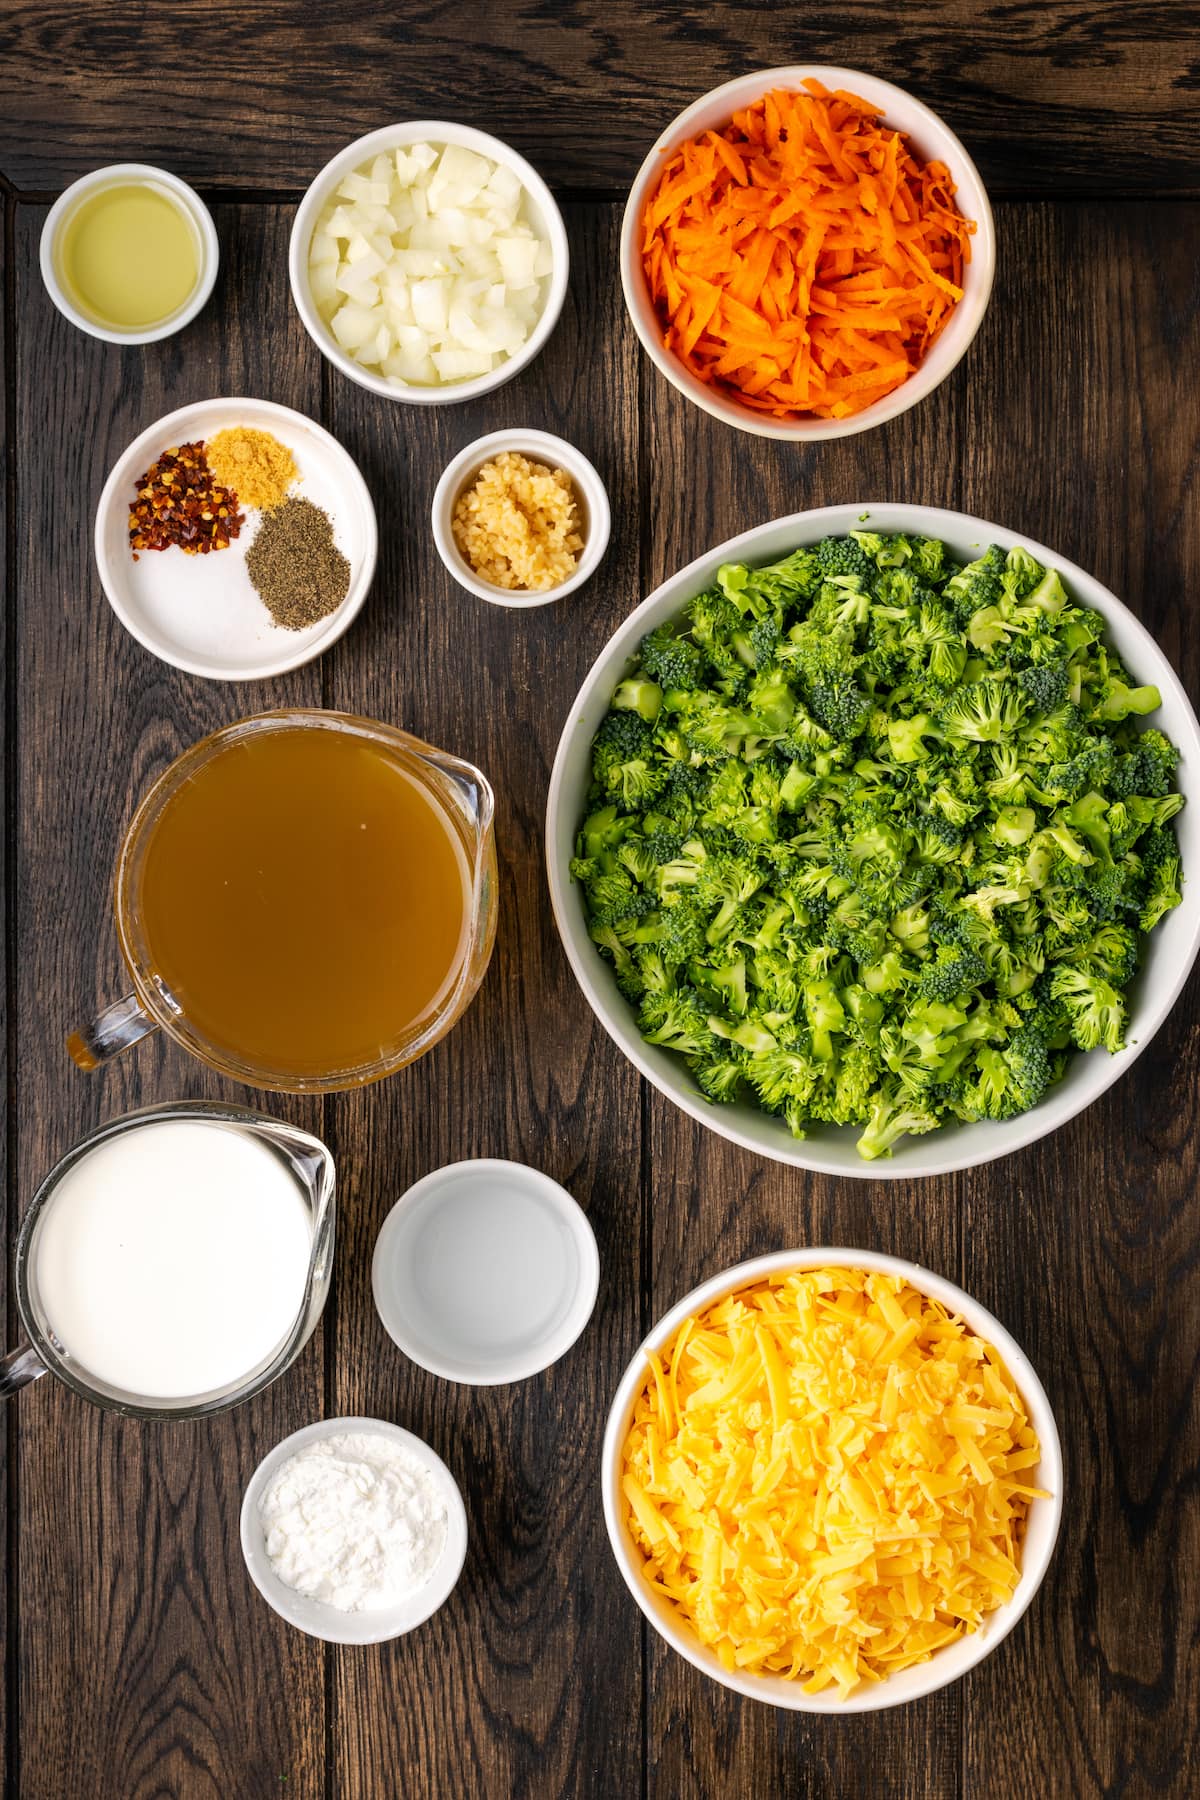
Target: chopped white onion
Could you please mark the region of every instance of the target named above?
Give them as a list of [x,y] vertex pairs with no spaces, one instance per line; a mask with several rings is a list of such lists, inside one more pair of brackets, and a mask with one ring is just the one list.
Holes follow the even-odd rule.
[[343,352],[397,386],[451,384],[491,372],[518,351],[536,324],[544,302],[544,279],[551,271],[551,251],[522,215],[526,195],[514,172],[462,146],[420,143],[376,156],[343,179],[315,225],[309,252],[309,283],[314,303]]

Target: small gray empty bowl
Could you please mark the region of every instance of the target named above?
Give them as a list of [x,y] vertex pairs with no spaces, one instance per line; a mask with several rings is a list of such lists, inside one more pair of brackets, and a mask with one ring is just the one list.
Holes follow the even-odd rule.
[[555,1180],[521,1163],[479,1158],[448,1165],[420,1180],[395,1203],[380,1232],[373,1257],[372,1280],[375,1303],[388,1334],[408,1357],[436,1375],[468,1385],[497,1385],[521,1380],[550,1366],[576,1341],[590,1317],[598,1291],[599,1259],[593,1232],[578,1204]]

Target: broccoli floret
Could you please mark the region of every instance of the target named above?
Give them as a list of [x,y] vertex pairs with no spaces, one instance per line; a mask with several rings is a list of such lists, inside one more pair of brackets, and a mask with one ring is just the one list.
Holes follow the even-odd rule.
[[1026,703],[1023,695],[1011,684],[992,678],[958,688],[947,703],[938,719],[938,727],[949,741],[995,743],[1010,736],[1017,728],[1024,715]]
[[1141,854],[1141,863],[1144,886],[1139,921],[1142,931],[1150,932],[1164,915],[1181,903],[1182,867],[1174,832],[1165,826],[1153,829],[1144,842]]
[[781,637],[780,626],[774,618],[768,617],[757,621],[750,631],[750,641],[753,652],[755,669],[761,671],[769,668],[776,662]]
[[713,1006],[736,1016],[745,1015],[748,1006],[747,967],[745,957],[738,955],[730,961],[714,964],[694,960],[688,967],[688,978],[692,985],[712,1002]]
[[864,583],[870,580],[876,571],[872,559],[853,537],[826,537],[817,544],[812,554],[816,568],[823,579],[849,575],[859,577]]
[[652,896],[643,892],[623,866],[607,873],[597,873],[585,888],[590,913],[599,923],[614,924],[629,917],[640,917],[655,909],[656,903]]
[[669,624],[655,629],[643,639],[640,648],[640,664],[646,676],[664,690],[690,691],[700,684],[702,673],[702,658],[696,646],[686,638],[677,635]]
[[893,1082],[879,1089],[874,1097],[868,1123],[857,1144],[859,1154],[870,1161],[889,1154],[902,1136],[923,1134],[936,1129],[940,1121],[933,1110],[917,1101],[898,1084]]
[[1115,752],[1110,738],[1100,738],[1090,741],[1067,761],[1053,763],[1039,782],[1049,800],[1072,800],[1088,789],[1103,790],[1109,786],[1115,763]]
[[803,548],[772,564],[753,569],[743,564],[723,564],[717,574],[718,588],[741,615],[760,619],[771,615],[780,620],[786,607],[795,605],[815,592],[820,578],[818,563],[811,551]]
[[1015,546],[1006,553],[1004,572],[1001,578],[1004,591],[1014,599],[1020,600],[1038,586],[1045,572],[1029,551],[1022,546]]
[[946,547],[941,540],[926,538],[910,539],[911,554],[908,566],[917,579],[930,585],[939,583],[946,575]]
[[681,761],[673,761],[670,766],[667,779],[667,788],[674,795],[696,800],[706,795],[711,778],[711,770],[703,766]]
[[639,1015],[639,1026],[646,1041],[685,1054],[698,1055],[710,1050],[712,1040],[707,1016],[695,995],[688,990],[682,988],[671,992],[646,994]]
[[813,681],[809,691],[809,703],[813,714],[821,726],[834,738],[843,741],[851,741],[862,733],[871,709],[871,703],[861,691],[852,675],[832,672]]
[[726,1104],[735,1102],[740,1098],[743,1086],[743,1069],[737,1061],[731,1058],[706,1061],[695,1059],[690,1066],[697,1085],[706,1098],[715,1103]]
[[1016,675],[1017,682],[1032,712],[1039,715],[1052,713],[1067,699],[1069,688],[1068,666],[1065,660],[1038,664],[1022,670]]
[[633,1000],[640,998],[644,985],[633,957],[630,952],[621,942],[611,925],[593,920],[589,927],[589,934],[599,949],[614,965],[618,986],[628,999]]
[[973,949],[940,944],[932,960],[923,964],[914,991],[923,998],[947,1004],[952,1002],[965,992],[979,987],[989,979],[988,965]]
[[707,942],[712,946],[720,943],[732,928],[740,907],[756,893],[765,879],[764,874],[743,858],[722,856],[710,858],[702,865],[696,887],[696,896],[700,905],[713,909],[706,933]]
[[622,799],[627,806],[646,805],[651,795],[665,785],[665,772],[655,776],[651,774],[649,758],[653,735],[650,725],[636,711],[618,710],[607,714],[596,735],[593,746],[593,771],[596,782],[605,793]]
[[983,556],[957,570],[946,583],[943,592],[943,599],[951,605],[956,622],[961,626],[968,624],[974,614],[985,607],[998,605],[1004,595],[1001,580],[1005,570],[1005,553],[999,546],[991,545]]
[[1070,965],[1063,965],[1055,970],[1051,982],[1051,996],[1061,1001],[1066,1011],[1072,1036],[1081,1049],[1090,1050],[1102,1045],[1112,1053],[1124,1047],[1125,1006],[1122,996],[1112,984],[1093,972]]
[[1114,798],[1127,798],[1132,795],[1163,797],[1172,790],[1180,753],[1159,730],[1150,728],[1139,734],[1132,749],[1127,753],[1116,757],[1108,785]]
[[1138,965],[1138,941],[1135,931],[1128,925],[1109,922],[1101,926],[1088,943],[1075,954],[1078,963],[1096,972],[1118,987],[1124,987],[1130,981]]
[[1009,1072],[1018,1112],[1024,1112],[1037,1105],[1056,1077],[1055,1067],[1044,1037],[1034,1027],[1027,1025],[1015,1031],[1007,1041],[1002,1053]]
[[658,915],[657,947],[665,966],[674,970],[687,964],[703,952],[706,942],[707,909],[700,906],[691,894],[686,894],[662,906]]

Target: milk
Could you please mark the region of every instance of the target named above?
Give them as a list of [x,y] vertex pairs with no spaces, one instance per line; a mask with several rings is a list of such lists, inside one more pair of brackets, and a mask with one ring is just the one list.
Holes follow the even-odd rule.
[[293,1327],[303,1301],[312,1246],[311,1215],[297,1178],[269,1148],[247,1131],[214,1120],[151,1120],[94,1147],[65,1175],[39,1223],[31,1245],[31,1285],[42,1314],[82,1375],[149,1400],[176,1400],[237,1386],[273,1354]]

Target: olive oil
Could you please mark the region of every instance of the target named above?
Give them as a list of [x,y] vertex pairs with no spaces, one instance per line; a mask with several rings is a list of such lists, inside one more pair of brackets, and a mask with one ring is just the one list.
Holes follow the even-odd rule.
[[278,1077],[316,1080],[374,1065],[433,1017],[453,987],[470,945],[470,870],[462,836],[436,792],[384,746],[343,730],[296,727],[258,731],[221,749],[173,793],[150,831],[137,898],[154,985],[166,988],[185,1018],[220,1054]]
[[131,181],[90,190],[68,216],[60,232],[57,255],[60,279],[74,305],[96,323],[114,330],[143,330],[165,321],[179,310],[195,290],[200,272],[200,240],[191,217],[165,186],[149,181]]

